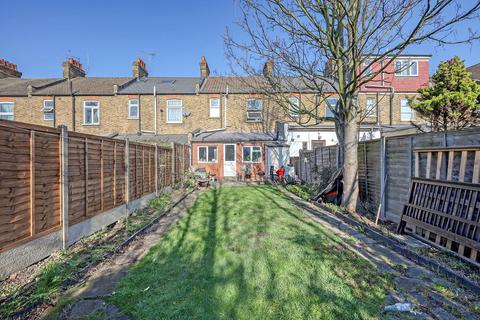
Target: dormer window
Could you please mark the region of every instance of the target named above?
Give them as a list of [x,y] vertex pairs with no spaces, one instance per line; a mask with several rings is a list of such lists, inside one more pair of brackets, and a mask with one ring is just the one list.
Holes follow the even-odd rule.
[[398,76],[418,76],[418,63],[417,61],[407,60],[396,60],[395,65],[395,75]]

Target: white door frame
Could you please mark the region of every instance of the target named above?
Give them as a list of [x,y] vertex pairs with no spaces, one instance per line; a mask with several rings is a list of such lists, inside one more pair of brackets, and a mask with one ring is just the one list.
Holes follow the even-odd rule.
[[[224,155],[223,159],[224,167],[224,176],[227,177],[235,177],[237,173],[236,170],[236,162],[237,158],[236,151],[236,144],[234,143],[230,143],[228,144],[224,144]],[[227,169],[226,171],[227,165],[227,161],[225,160],[226,156],[226,147],[227,145],[231,145],[234,146],[234,160],[232,161],[228,161],[229,165],[228,166],[230,169],[233,162],[233,174],[227,174]]]

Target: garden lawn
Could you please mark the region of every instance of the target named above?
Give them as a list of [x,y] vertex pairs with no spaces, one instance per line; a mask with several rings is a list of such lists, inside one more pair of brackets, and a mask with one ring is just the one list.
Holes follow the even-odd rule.
[[312,220],[295,206],[278,190],[272,187],[257,186],[253,187],[231,187],[211,189],[202,193],[196,202],[164,237],[122,280],[110,300],[133,319],[369,319],[378,317],[390,284],[389,278],[375,270],[370,264],[341,245],[342,240]]

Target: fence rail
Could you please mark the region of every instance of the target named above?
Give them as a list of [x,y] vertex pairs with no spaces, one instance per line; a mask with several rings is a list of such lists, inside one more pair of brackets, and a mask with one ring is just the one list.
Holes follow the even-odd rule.
[[128,203],[149,194],[158,193],[161,189],[181,181],[183,174],[188,170],[190,161],[190,151],[188,145],[172,144],[170,148],[72,132],[68,132],[65,127],[51,128],[9,121],[0,120],[0,253],[44,235],[63,229],[65,246],[69,227],[111,209]]
[[[480,162],[480,152],[476,152],[480,144],[480,128],[470,128],[466,130],[402,135],[395,136],[387,133],[380,139],[359,142],[358,149],[358,170],[359,194],[361,202],[367,210],[375,211],[382,201],[382,218],[398,223],[404,207],[408,200],[410,183],[419,171],[419,177],[429,177],[433,177],[440,173],[444,180],[449,173],[448,180],[457,181],[471,181],[478,184],[479,178],[479,169],[474,170],[473,162]],[[300,152],[299,167],[299,178],[309,183],[313,182],[323,168],[337,167],[336,156],[338,155],[337,146],[328,146],[326,147],[319,147],[314,150]],[[449,156],[452,163],[451,171],[446,171],[446,164]],[[384,191],[384,198],[380,197]]]

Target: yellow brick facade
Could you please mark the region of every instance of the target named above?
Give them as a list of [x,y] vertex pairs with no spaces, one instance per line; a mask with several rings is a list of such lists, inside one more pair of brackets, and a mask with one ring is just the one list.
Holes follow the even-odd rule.
[[[0,97],[1,101],[14,101],[14,118],[18,121],[48,126],[66,125],[71,130],[84,133],[106,135],[114,133],[122,134],[143,131],[154,131],[154,95],[113,95],[109,96],[74,96],[74,109],[71,96],[60,96]],[[196,130],[210,130],[223,128],[224,124],[225,104],[225,96],[218,94],[201,94],[157,95],[157,132],[161,134],[188,134]],[[306,115],[296,118],[292,118],[288,115],[286,110],[273,100],[253,94],[229,94],[227,100],[227,131],[258,132],[274,132],[276,121],[280,120],[292,123],[315,124],[315,119]],[[413,97],[415,93],[407,94],[395,94],[392,100],[392,112],[390,116],[390,93],[363,93],[359,95],[359,108],[365,108],[367,97],[378,99],[379,123],[386,125],[408,124],[410,121],[401,121],[400,114],[400,107],[401,99]],[[84,102],[89,100],[99,101],[100,107],[100,125],[84,125],[83,114]],[[184,112],[189,111],[189,115],[183,117],[182,123],[167,123],[167,103],[169,99],[181,99]],[[263,102],[263,122],[248,122],[246,115],[247,100],[252,98],[260,98]],[[47,99],[55,99],[55,121],[45,121],[43,115],[43,101]],[[311,94],[291,94],[300,98],[301,102],[308,110],[314,110],[315,102],[323,100]],[[128,119],[128,99],[139,99],[140,115],[138,119]],[[220,98],[220,118],[210,118],[209,98]],[[317,111],[319,116],[325,116],[326,103],[322,102]],[[377,117],[364,118],[364,123],[377,123]],[[330,121],[325,121],[321,124],[334,124]]]

